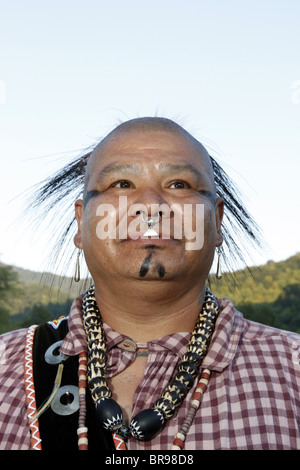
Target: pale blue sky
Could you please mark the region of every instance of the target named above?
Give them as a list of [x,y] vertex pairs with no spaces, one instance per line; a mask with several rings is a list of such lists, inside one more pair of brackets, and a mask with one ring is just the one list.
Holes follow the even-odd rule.
[[42,232],[32,240],[32,233],[14,221],[22,209],[21,199],[14,199],[18,194],[47,176],[69,160],[67,152],[87,147],[113,128],[119,121],[139,116],[156,114],[175,119],[204,144],[237,182],[253,215],[261,226],[263,235],[270,248],[268,252],[254,256],[258,265],[270,259],[283,260],[299,251],[300,98],[300,0],[183,0],[66,1],[0,0],[0,151],[1,157],[0,186],[1,204],[0,261],[43,271],[48,245],[47,233]]

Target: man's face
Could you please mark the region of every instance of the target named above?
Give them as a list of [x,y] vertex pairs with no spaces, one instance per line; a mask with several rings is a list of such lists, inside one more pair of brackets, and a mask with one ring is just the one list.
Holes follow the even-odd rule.
[[[114,279],[149,280],[196,279],[206,279],[213,259],[215,247],[222,243],[220,228],[224,203],[221,199],[215,200],[211,169],[206,151],[193,143],[182,134],[169,131],[131,131],[115,133],[107,142],[96,150],[89,165],[84,208],[82,200],[76,202],[76,214],[79,230],[75,240],[75,245],[83,249],[88,267],[95,281]],[[147,221],[151,217],[156,223],[150,227],[158,234],[151,236],[144,235],[148,228]],[[191,231],[202,234],[198,240],[191,240]],[[107,230],[114,229],[109,236],[104,234],[105,224]]]

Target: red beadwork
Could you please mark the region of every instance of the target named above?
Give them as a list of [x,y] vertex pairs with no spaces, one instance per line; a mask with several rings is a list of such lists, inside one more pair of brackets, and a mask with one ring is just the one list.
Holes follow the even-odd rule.
[[114,443],[116,450],[127,450],[126,444],[122,437],[116,432],[112,433]]
[[[203,395],[207,388],[209,382],[210,376],[210,371],[206,368],[202,373],[199,381],[195,391],[192,397],[190,408],[182,425],[180,431],[176,435],[173,442],[173,448],[174,450],[179,447],[183,449],[184,445],[184,441],[177,436],[181,434],[185,438],[187,435],[196,413],[202,401]],[[198,402],[194,403],[196,399]]]
[[88,430],[85,426],[86,412],[86,380],[87,368],[86,366],[87,362],[87,358],[86,353],[83,352],[79,354],[78,380],[80,409],[78,423],[78,428],[77,432],[78,436],[78,450],[88,450]]
[[176,436],[173,442],[173,445],[176,446],[180,447],[182,449],[184,445],[184,441],[181,439],[177,437]]
[[199,400],[197,401],[201,402],[203,394],[204,393],[199,392],[195,392],[193,395],[192,400]]
[[207,386],[208,385],[202,382],[199,382],[198,386],[197,387],[196,391],[198,391],[202,390],[203,394],[206,390]]
[[201,379],[205,379],[209,381],[210,377],[210,374],[206,372],[203,372],[201,376]]
[[82,432],[80,428],[78,430],[78,449],[81,450],[88,450],[88,441],[87,437],[88,435],[87,428],[84,428],[84,429]]
[[79,388],[86,388],[86,380],[84,379],[80,379],[78,383]]

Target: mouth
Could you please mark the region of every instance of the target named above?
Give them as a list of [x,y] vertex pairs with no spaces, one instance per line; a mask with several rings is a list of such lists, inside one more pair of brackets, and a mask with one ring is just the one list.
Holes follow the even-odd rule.
[[120,240],[121,244],[122,243],[126,242],[127,243],[139,245],[152,249],[169,245],[171,243],[177,242],[177,243],[181,241],[179,240],[175,240],[172,238],[162,238],[161,236],[153,237],[146,237],[143,236],[141,237],[134,238],[130,237],[126,238],[128,239]]
[[[126,237],[118,239],[122,242],[132,242],[144,244],[155,245],[163,243],[167,243],[174,242],[175,240],[173,233],[167,232],[157,226],[157,231],[155,228],[150,230],[148,229],[143,232],[139,231],[131,231],[133,230],[127,232]],[[181,241],[181,240],[176,238],[176,241]]]

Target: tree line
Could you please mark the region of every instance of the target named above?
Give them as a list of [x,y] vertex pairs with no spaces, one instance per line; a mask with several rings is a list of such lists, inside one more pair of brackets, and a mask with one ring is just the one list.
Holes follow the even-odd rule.
[[[244,317],[254,321],[275,327],[300,333],[300,252],[284,261],[280,262],[270,261],[262,266],[224,274],[221,280],[216,280],[213,274],[209,279],[209,286],[218,297],[229,297],[233,302],[236,308],[243,313]],[[30,283],[25,285],[20,279],[14,268],[6,265],[0,265],[0,333],[27,327],[33,324],[39,324],[58,318],[62,315],[67,315],[74,297],[67,292],[52,292],[52,300],[50,300],[49,285]]]

